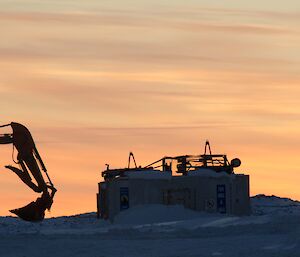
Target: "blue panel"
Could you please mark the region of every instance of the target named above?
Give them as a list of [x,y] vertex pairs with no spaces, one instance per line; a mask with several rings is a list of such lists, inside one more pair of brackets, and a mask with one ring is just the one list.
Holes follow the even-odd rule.
[[226,213],[226,187],[223,183],[223,185],[217,185],[217,211],[220,213]]
[[129,208],[129,194],[128,187],[121,187],[120,190],[120,211],[125,210]]

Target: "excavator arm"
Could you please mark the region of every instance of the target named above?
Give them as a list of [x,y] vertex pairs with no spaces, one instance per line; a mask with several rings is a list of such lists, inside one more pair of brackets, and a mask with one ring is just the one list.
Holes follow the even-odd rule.
[[[4,166],[12,171],[29,187],[34,191],[43,195],[36,200],[21,208],[15,209],[10,211],[26,221],[40,221],[44,219],[46,209],[49,211],[53,203],[53,199],[56,192],[57,191],[52,182],[47,172],[47,170],[40,156],[30,132],[26,127],[13,121],[12,123],[0,126],[0,128],[3,127],[11,126],[13,133],[11,134],[4,134],[0,135],[0,144],[13,144],[14,148],[18,151],[16,164],[18,164],[19,168],[10,165]],[[41,171],[42,169],[48,181],[46,183]]]

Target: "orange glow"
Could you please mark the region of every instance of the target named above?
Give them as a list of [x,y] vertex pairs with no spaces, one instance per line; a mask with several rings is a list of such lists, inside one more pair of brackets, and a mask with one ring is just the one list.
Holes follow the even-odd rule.
[[[61,0],[59,7],[54,3],[40,4],[29,0],[31,4],[19,2],[18,6],[6,2],[0,13],[0,22],[2,37],[0,44],[0,62],[1,124],[17,121],[26,125],[32,133],[41,155],[58,190],[52,212],[48,216],[66,215],[96,210],[95,196],[105,162],[113,167],[126,166],[128,152],[133,151],[139,164],[145,165],[166,155],[202,153],[205,140],[210,139],[214,153],[227,153],[229,158],[240,157],[243,165],[237,172],[250,174],[252,196],[259,193],[272,194],[300,199],[300,190],[297,182],[300,178],[300,169],[297,163],[300,141],[300,87],[300,50],[299,15],[293,5],[286,2],[269,5],[257,1],[240,1],[223,6],[220,2],[217,7],[207,0],[198,5],[193,1],[187,1],[184,6],[176,0],[170,5],[151,0],[151,9],[144,0],[134,6],[122,1],[111,1],[106,3],[85,1],[71,7],[67,2]],[[8,210],[24,205],[38,197],[27,189],[14,175],[2,168],[0,174],[0,215],[9,215]],[[0,146],[0,168],[11,162],[11,146]]]

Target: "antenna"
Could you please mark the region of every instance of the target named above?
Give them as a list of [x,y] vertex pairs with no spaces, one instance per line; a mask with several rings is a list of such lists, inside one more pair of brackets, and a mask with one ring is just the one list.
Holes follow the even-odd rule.
[[137,168],[137,166],[135,158],[133,153],[131,152],[129,153],[128,166],[128,170],[130,168],[130,164],[131,158],[131,156],[133,160],[135,165],[135,168]]
[[207,148],[209,150],[209,154],[212,155],[210,144],[208,140],[206,140],[205,147],[204,155],[207,155]]

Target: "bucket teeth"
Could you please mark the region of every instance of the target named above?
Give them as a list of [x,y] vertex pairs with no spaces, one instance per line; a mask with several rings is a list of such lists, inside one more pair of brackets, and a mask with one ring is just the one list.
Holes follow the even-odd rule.
[[48,193],[43,193],[42,197],[38,198],[37,199],[37,200],[32,202],[25,206],[17,209],[10,210],[10,212],[16,215],[22,219],[26,221],[36,222],[38,221],[42,221],[44,218],[45,214],[45,210],[50,208],[53,202],[52,198],[50,197]]
[[45,215],[45,211],[41,209],[37,206],[36,202],[32,202],[27,205],[18,209],[10,210],[11,213],[15,214],[22,219],[26,221],[30,221],[33,222],[37,221],[41,221],[43,220]]

